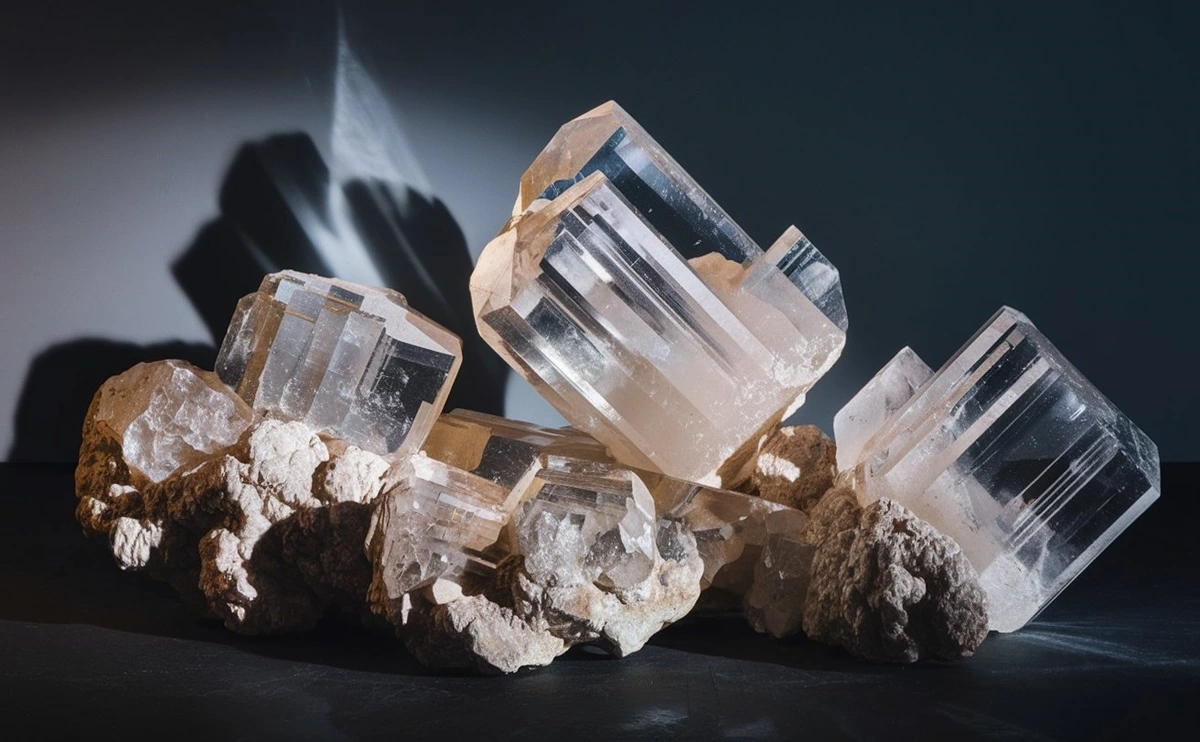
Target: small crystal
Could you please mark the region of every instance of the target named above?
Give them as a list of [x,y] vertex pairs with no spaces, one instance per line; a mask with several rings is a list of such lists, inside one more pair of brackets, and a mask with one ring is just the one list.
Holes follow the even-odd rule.
[[905,347],[890,360],[834,417],[834,433],[837,444],[836,455],[838,468],[845,470],[853,467],[870,439],[889,418],[934,374],[911,348]]
[[467,574],[487,574],[507,552],[507,545],[496,543],[518,505],[530,494],[534,478],[543,467],[541,456],[547,451],[573,452],[603,458],[605,450],[591,439],[570,429],[553,429],[465,410],[456,410],[439,417],[403,481],[385,494],[377,511],[372,540],[386,595],[392,600],[443,577],[449,581],[463,580]]
[[267,275],[257,292],[240,301],[217,359],[216,373],[256,409],[282,418],[301,421],[318,431],[342,439],[365,450],[384,455],[412,450],[422,441],[441,410],[462,358],[460,339],[407,307],[404,297],[393,291],[288,271]]
[[418,453],[411,461],[411,473],[396,486],[383,495],[375,511],[368,542],[377,570],[376,577],[377,587],[388,600],[399,600],[407,592],[430,584],[442,577],[459,580],[467,573],[485,574],[495,567],[495,558],[486,553],[496,542],[516,505],[509,499],[513,491],[509,488]]
[[153,363],[142,363],[107,381],[98,392],[94,420],[106,426],[121,441],[123,460],[154,482],[161,481],[180,469],[203,461],[212,453],[235,443],[254,419],[254,412],[211,372],[201,370],[181,361],[169,360]]
[[808,589],[812,576],[812,565],[817,546],[804,533],[809,520],[805,514],[797,510],[788,509],[770,513],[765,520],[766,538],[756,565],[751,589],[745,594],[744,609],[747,618],[755,629],[778,638],[789,636],[801,630]]
[[714,587],[736,595],[744,594],[753,580],[753,570],[767,537],[766,522],[771,513],[782,511],[796,512],[786,506],[757,497],[709,487],[663,476],[647,477],[661,517],[681,522],[694,534],[704,566],[702,588]]
[[513,219],[483,251],[471,280],[472,299],[481,336],[575,426],[605,444],[620,463],[692,481],[732,486],[745,477],[745,464],[759,438],[801,403],[804,395],[838,358],[845,340],[846,318],[837,270],[793,227],[764,253],[631,117],[614,103],[607,103],[564,126],[523,176]]
[[990,629],[1008,632],[1024,626],[1160,495],[1159,458],[1154,443],[1089,383],[1021,313],[1004,307],[940,370],[878,428],[859,456],[853,474],[859,496],[865,503],[891,497],[957,541],[978,573],[988,596]]
[[568,585],[593,583],[612,589],[632,588],[646,580],[657,562],[656,521],[655,504],[642,478],[632,470],[616,465],[550,455],[543,457],[543,467],[520,496],[524,503],[515,516],[513,526],[518,549],[525,559],[525,570],[538,583]]

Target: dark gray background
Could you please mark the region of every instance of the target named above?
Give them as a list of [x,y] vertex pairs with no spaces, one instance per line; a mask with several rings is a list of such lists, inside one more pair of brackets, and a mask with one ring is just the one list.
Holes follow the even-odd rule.
[[[771,9],[748,3],[347,3],[350,38],[388,91],[425,170],[477,252],[508,216],[520,173],[561,123],[611,97],[623,104],[761,244],[795,222],[841,270],[851,327],[844,357],[812,393],[800,417],[827,426],[837,408],[898,349],[908,343],[936,368],[1003,303],[1023,310],[1093,382],[1159,443],[1164,460],[1198,459],[1195,246],[1200,217],[1200,118],[1196,99],[1200,5],[1193,3],[797,3]],[[238,145],[279,132],[306,131],[324,148],[328,139],[336,10],[331,2],[98,3],[96,8],[51,2],[4,10],[0,39],[0,454],[23,460],[72,460],[71,438],[44,432],[77,429],[84,411],[43,391],[25,400],[23,429],[11,425],[32,363],[83,337],[143,344],[208,341],[205,328],[167,269],[216,211],[216,191]],[[555,414],[522,384],[510,388],[509,415],[551,421]],[[72,383],[69,366],[49,386]]]

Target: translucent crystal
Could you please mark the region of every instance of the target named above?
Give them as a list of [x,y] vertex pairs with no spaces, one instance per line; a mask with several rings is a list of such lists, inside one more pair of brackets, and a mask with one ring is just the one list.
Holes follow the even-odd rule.
[[469,573],[484,574],[494,568],[496,556],[488,551],[496,542],[516,505],[511,488],[418,453],[411,461],[411,473],[382,497],[376,511],[368,540],[387,598],[395,600],[412,590],[432,583],[443,576],[457,581]]
[[760,557],[756,563],[752,586],[745,596],[744,609],[747,617],[757,630],[779,638],[794,634],[801,630],[805,602],[812,575],[812,564],[817,547],[803,534],[809,518],[803,513],[792,508],[771,513],[766,517],[764,525],[766,534]]
[[254,419],[254,412],[211,372],[201,370],[181,361],[169,360],[152,363],[142,363],[107,381],[98,393],[95,420],[109,429],[120,441],[124,460],[154,482],[161,481],[183,467],[200,463],[212,453],[235,443]]
[[838,468],[844,470],[854,466],[868,441],[890,416],[912,397],[916,390],[932,376],[933,370],[921,360],[911,348],[905,347],[882,368],[834,417],[834,432],[837,445],[836,455]]
[[604,443],[621,463],[711,485],[735,480],[761,434],[801,403],[805,393],[838,358],[845,339],[846,318],[837,271],[792,227],[765,254],[621,108],[610,102],[564,126],[523,176],[513,219],[483,251],[471,280],[472,301],[481,335],[576,427]]
[[553,429],[521,421],[517,421],[483,413],[460,409],[441,415],[421,449],[430,457],[507,487],[514,487],[544,452],[596,461],[608,461],[604,447],[588,436],[569,428]]
[[1013,632],[1029,621],[1160,495],[1158,454],[1153,442],[1089,383],[1021,313],[1004,307],[942,368],[880,426],[860,456],[853,473],[861,500],[891,497],[958,541],[978,573],[988,595],[990,628]]
[[635,471],[617,465],[549,455],[542,458],[543,467],[520,496],[524,503],[516,513],[513,524],[516,543],[528,573],[538,583],[568,585],[594,583],[612,589],[633,588],[650,577],[657,557],[655,504],[643,480]]
[[459,338],[407,307],[404,297],[393,291],[289,271],[267,275],[257,292],[240,300],[217,359],[216,373],[255,409],[286,419],[300,420],[315,429],[380,455],[410,451],[423,440],[441,410],[462,358]]
[[402,482],[384,495],[372,538],[382,552],[378,560],[388,595],[393,598],[441,578],[460,583],[467,575],[489,573],[511,546],[498,540],[519,504],[543,484],[533,479],[543,468],[542,454],[548,451],[572,452],[602,461],[605,449],[590,438],[570,429],[553,429],[466,410],[456,410],[439,417]]
[[687,482],[669,477],[646,475],[647,480],[659,511],[664,518],[681,522],[694,534],[704,566],[702,588],[714,587],[735,594],[742,594],[748,589],[753,579],[754,566],[767,537],[766,522],[771,513],[782,511],[797,512],[786,506],[756,497]]

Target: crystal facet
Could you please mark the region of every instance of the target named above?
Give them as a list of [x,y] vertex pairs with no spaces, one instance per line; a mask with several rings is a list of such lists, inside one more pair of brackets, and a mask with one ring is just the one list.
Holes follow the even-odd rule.
[[544,466],[520,495],[524,503],[514,517],[513,527],[518,549],[525,559],[525,569],[535,581],[570,585],[593,583],[614,589],[632,588],[647,579],[655,565],[657,552],[655,506],[645,483],[636,472],[620,466],[552,455],[543,457]]
[[846,316],[837,271],[792,227],[765,254],[619,105],[608,103],[564,126],[524,175],[513,218],[483,252],[470,282],[479,333],[577,428],[603,442],[619,462],[692,481],[728,485],[745,476],[743,467],[759,437],[802,402],[804,394],[838,358],[845,339]]
[[439,417],[403,480],[384,496],[377,511],[373,549],[383,550],[376,560],[384,569],[382,588],[390,600],[440,578],[459,582],[468,574],[487,574],[507,552],[507,545],[496,543],[517,507],[536,487],[534,477],[543,469],[542,454],[547,451],[573,452],[602,460],[605,450],[590,438],[570,429],[557,430],[465,410],[456,410]]
[[911,398],[917,389],[931,377],[933,372],[911,348],[905,347],[884,366],[834,417],[834,433],[837,444],[836,455],[838,469],[852,468],[870,439],[895,411]]
[[240,300],[217,359],[217,374],[256,409],[285,419],[299,420],[318,430],[380,455],[412,451],[422,441],[441,410],[461,360],[461,343],[456,336],[407,307],[404,297],[393,291],[288,271],[267,275],[258,291]]
[[181,361],[170,360],[156,363],[142,363],[107,381],[98,392],[93,420],[106,426],[119,439],[125,461],[154,482],[161,481],[183,467],[197,464],[214,452],[234,444],[254,419],[254,412],[211,372],[201,370]]
[[782,511],[796,512],[787,506],[757,497],[709,487],[663,476],[647,477],[659,511],[665,518],[682,522],[696,538],[697,546],[704,563],[703,588],[713,587],[737,595],[744,593],[752,582],[754,566],[767,537],[766,522],[771,513]]
[[1160,495],[1159,458],[1155,444],[1079,373],[1022,313],[1004,307],[944,366],[883,422],[862,450],[853,473],[860,499],[866,502],[891,497],[957,541],[977,571],[988,596],[990,629],[1011,632],[1026,624]]

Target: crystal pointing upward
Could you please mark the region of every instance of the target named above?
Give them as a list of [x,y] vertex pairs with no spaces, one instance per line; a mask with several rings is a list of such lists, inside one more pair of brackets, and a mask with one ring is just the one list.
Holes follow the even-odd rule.
[[257,292],[240,300],[215,364],[218,375],[255,409],[287,419],[303,421],[314,429],[378,454],[413,451],[424,439],[440,413],[461,361],[461,342],[455,335],[408,308],[403,296],[394,291],[289,271],[267,275]]
[[512,220],[483,251],[471,280],[472,300],[481,335],[575,426],[607,445],[621,462],[693,481],[731,486],[743,477],[742,469],[760,436],[803,402],[804,395],[837,359],[845,342],[846,316],[837,270],[793,227],[767,253],[760,249],[668,154],[620,107],[610,102],[565,125],[524,174]]

